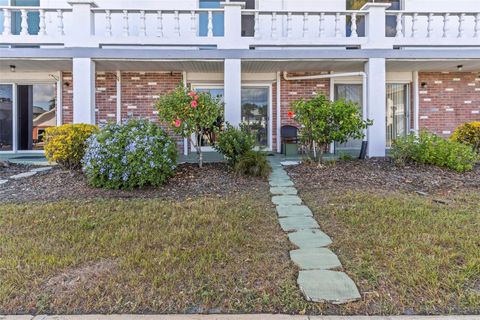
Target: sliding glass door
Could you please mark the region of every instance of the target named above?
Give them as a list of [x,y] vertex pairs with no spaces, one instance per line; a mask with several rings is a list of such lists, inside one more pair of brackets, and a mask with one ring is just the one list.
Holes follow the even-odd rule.
[[[359,107],[361,113],[362,111],[363,95],[362,84],[335,84],[334,90],[334,94],[335,100],[343,99],[347,101],[355,102]],[[341,152],[350,152],[348,151],[356,152],[360,150],[362,143],[362,139],[352,139],[343,144],[335,143],[335,150]]]
[[409,122],[409,84],[387,84],[386,119],[386,130],[387,148],[390,148],[395,139],[400,137],[404,137],[408,134],[409,128],[408,120]]
[[243,87],[241,94],[241,113],[242,121],[256,137],[256,143],[258,147],[265,148],[269,146],[269,91],[270,91],[268,87]]
[[13,85],[9,84],[0,84],[0,151],[13,151],[13,90]]

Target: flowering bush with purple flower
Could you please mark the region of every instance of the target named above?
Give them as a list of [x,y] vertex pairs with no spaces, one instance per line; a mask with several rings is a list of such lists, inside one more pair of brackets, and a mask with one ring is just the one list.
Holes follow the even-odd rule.
[[86,152],[82,162],[83,170],[91,186],[113,189],[130,189],[147,185],[159,186],[164,183],[174,174],[176,167],[177,149],[174,141],[157,124],[144,120],[130,120],[123,124],[109,124],[88,139]]

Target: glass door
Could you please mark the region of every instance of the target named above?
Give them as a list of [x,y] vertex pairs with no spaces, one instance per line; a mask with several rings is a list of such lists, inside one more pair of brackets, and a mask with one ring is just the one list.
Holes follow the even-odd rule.
[[243,87],[241,93],[241,115],[242,121],[256,137],[256,144],[260,147],[269,147],[269,93],[269,87]]
[[[361,84],[335,84],[334,91],[334,96],[335,100],[344,99],[356,103],[359,107],[361,113],[363,106],[362,107],[363,99],[363,92]],[[352,139],[343,144],[335,143],[335,151],[344,151],[346,152],[351,151],[356,152],[360,150],[362,143],[362,139]]]
[[399,137],[405,137],[408,133],[409,127],[408,123],[409,115],[409,84],[387,84],[386,121],[386,130],[387,148],[391,147],[394,140]]
[[[202,150],[209,151],[214,151],[213,146],[216,140],[215,132],[211,131],[205,131],[202,136],[196,137],[196,143],[202,147]],[[200,86],[198,87],[194,86],[193,89],[198,92],[202,92],[209,93],[211,97],[216,98],[223,102],[224,93],[224,89],[221,87],[208,87]],[[219,128],[223,128],[223,115],[216,120],[215,125]]]
[[13,85],[9,84],[0,84],[0,151],[13,151]]

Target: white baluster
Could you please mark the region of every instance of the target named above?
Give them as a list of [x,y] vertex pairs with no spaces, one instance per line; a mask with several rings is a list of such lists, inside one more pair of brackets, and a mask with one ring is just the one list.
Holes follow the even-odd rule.
[[145,37],[147,35],[146,30],[146,14],[144,10],[141,10],[140,13],[140,36],[144,36]]
[[357,15],[356,13],[352,13],[351,16],[351,36],[352,38],[356,38],[358,37],[357,28]]
[[28,17],[27,10],[25,9],[21,9],[21,30],[20,34],[23,35],[28,35]]
[[57,28],[58,35],[63,36],[65,35],[64,29],[63,16],[63,11],[59,9],[58,11],[57,9],[57,19],[58,23]]
[[443,24],[443,38],[447,38],[448,36],[449,29],[448,27],[450,14],[449,13],[445,13],[444,15]]
[[271,37],[272,39],[276,39],[277,37],[277,13],[275,12],[273,12],[271,18]]
[[39,12],[40,21],[39,24],[39,35],[43,35],[44,36],[47,34],[46,29],[45,11],[44,9],[40,9]]
[[163,15],[161,10],[157,11],[157,37],[162,37],[164,36],[163,29]]
[[110,10],[106,10],[105,13],[105,33],[106,37],[111,37],[112,35],[112,31],[111,16],[111,12]]
[[427,38],[430,38],[432,36],[433,30],[433,23],[434,15],[433,13],[429,13],[428,17],[427,32]]
[[123,30],[122,34],[124,37],[128,37],[129,35],[129,17],[128,12],[127,10],[123,10]]
[[292,32],[293,28],[292,27],[292,14],[293,13],[289,12],[287,14],[287,35],[286,33],[287,38],[291,38],[292,36]]
[[260,17],[259,12],[255,12],[254,21],[254,37],[258,39],[259,37],[260,39]]
[[193,9],[191,12],[191,32],[193,37],[196,37],[197,35],[196,17],[196,13]]
[[418,13],[414,13],[412,17],[411,37],[414,38],[416,37],[417,33],[417,28],[416,24],[418,20]]
[[461,13],[459,16],[459,21],[458,34],[458,38],[463,38],[464,36],[464,23],[466,14],[465,13]]
[[11,32],[11,11],[8,9],[3,9],[4,17],[3,31],[2,35],[6,35],[5,36],[13,34]]
[[475,24],[474,33],[474,37],[477,38],[480,36],[480,13],[477,13],[475,16]]
[[324,36],[325,28],[324,29],[325,14],[323,11],[319,16],[319,37],[322,38]]
[[208,28],[207,35],[209,37],[213,37],[213,15],[212,11],[208,11],[208,23],[207,30]]
[[308,35],[308,13],[306,12],[304,13],[303,22],[303,32],[302,34],[304,38]]
[[397,13],[396,20],[396,38],[404,37],[403,19],[403,14],[401,13]]
[[339,37],[341,36],[340,21],[340,13],[337,12],[335,15],[335,37]]
[[180,17],[179,12],[177,9],[174,13],[174,17],[175,23],[174,28],[174,32],[177,37],[180,37],[181,34],[180,29]]

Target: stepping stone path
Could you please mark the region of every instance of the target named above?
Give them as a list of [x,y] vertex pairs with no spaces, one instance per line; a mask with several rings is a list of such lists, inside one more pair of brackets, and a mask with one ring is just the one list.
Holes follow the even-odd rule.
[[[51,167],[40,167],[19,174],[13,175],[8,178],[11,180],[18,180],[30,177],[35,175],[38,173],[44,173],[49,171],[53,168]],[[9,180],[4,179],[6,180],[0,180],[0,185],[2,185],[6,184]]]
[[282,165],[291,165],[291,163],[282,163],[276,158],[269,158],[272,168],[272,173],[269,178],[270,190],[272,197],[272,202],[275,204],[281,228],[288,233],[289,240],[300,249],[290,251],[290,257],[300,270],[297,280],[300,289],[308,301],[342,304],[357,300],[361,298],[360,294],[354,282],[344,272],[338,271],[342,266],[338,258],[328,247],[332,242],[329,236],[322,232],[310,209],[302,203],[294,184],[284,169]]

